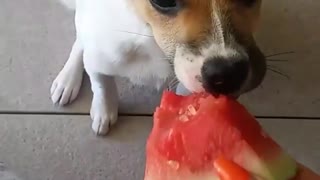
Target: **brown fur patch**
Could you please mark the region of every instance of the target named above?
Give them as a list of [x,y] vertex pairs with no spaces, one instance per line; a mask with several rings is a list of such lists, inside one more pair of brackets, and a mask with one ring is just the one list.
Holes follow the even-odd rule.
[[250,8],[242,7],[235,7],[235,9],[236,10],[232,11],[232,17],[234,28],[238,29],[237,30],[246,34],[251,34],[256,31],[258,26],[260,17],[260,13],[261,1],[258,1],[254,6]]
[[174,23],[177,27],[179,29],[179,33],[177,37],[177,40],[182,43],[194,42],[195,41],[200,41],[205,38],[206,35],[211,31],[212,27],[212,17],[211,19],[212,10],[211,1],[198,0],[194,0],[192,1],[188,1],[185,9],[182,10],[178,15]]
[[184,0],[186,6],[181,9],[176,16],[167,16],[162,14],[153,8],[148,0],[129,0],[135,8],[140,16],[151,26],[156,40],[163,49],[172,49],[171,46],[177,43],[192,43],[201,41],[207,38],[208,35],[214,31],[213,20],[212,15],[217,11],[222,12],[223,16],[226,16],[225,20],[231,21],[227,23],[232,25],[234,30],[239,31],[238,34],[244,36],[251,36],[257,25],[259,18],[260,6],[261,2],[260,1],[252,7],[245,7],[238,3],[236,3],[232,0]]

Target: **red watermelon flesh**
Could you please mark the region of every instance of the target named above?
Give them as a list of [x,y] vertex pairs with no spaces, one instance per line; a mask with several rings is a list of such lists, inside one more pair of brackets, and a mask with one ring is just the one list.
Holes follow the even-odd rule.
[[295,161],[287,154],[282,150],[280,146],[267,135],[253,116],[239,103],[231,98],[223,96],[214,97],[204,93],[190,95],[186,97],[177,95],[171,92],[165,92],[162,98],[161,105],[157,109],[154,115],[154,125],[147,143],[147,156],[145,176],[145,180],[219,180],[218,176],[214,167],[214,162],[219,156],[223,156],[233,161],[255,175],[257,179],[272,180],[286,180],[291,178],[295,175],[297,167]]

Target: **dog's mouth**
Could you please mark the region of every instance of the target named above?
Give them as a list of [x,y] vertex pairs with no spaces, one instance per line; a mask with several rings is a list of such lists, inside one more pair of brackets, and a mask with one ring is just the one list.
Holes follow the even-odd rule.
[[201,92],[206,91],[213,94],[223,94],[235,97],[237,97],[258,87],[262,82],[265,76],[266,70],[266,58],[257,46],[252,46],[243,51],[239,51],[231,48],[222,50],[218,53],[210,56],[201,55],[197,55],[190,53],[185,49],[177,48],[176,55],[174,61],[174,67],[177,78],[189,92]]

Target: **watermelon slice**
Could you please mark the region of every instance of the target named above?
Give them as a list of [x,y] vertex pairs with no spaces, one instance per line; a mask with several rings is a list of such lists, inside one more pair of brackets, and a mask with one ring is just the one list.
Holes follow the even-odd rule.
[[186,97],[177,95],[171,92],[165,92],[162,98],[161,105],[156,110],[154,117],[154,125],[151,133],[148,139],[146,151],[147,155],[145,175],[145,180],[220,180],[221,175],[215,164],[220,157],[230,160],[254,175],[256,179],[271,180],[287,180],[291,178],[296,174],[297,166],[295,161],[287,154],[282,150],[280,146],[267,135],[253,116],[249,114],[245,108],[238,102],[228,97],[222,96],[214,97],[204,93],[190,95]]

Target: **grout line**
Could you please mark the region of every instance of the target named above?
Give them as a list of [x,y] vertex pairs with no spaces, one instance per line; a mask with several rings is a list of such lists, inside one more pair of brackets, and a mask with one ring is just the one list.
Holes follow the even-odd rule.
[[297,120],[301,119],[306,120],[320,120],[320,117],[314,117],[298,116],[255,116],[255,118],[262,119],[288,119]]
[[[19,112],[13,111],[0,111],[0,115],[50,115],[65,116],[69,115],[80,116],[89,116],[89,113],[82,113],[64,112],[45,112],[27,111],[17,111]],[[258,115],[254,117],[256,118],[263,119],[292,119],[299,120],[297,119],[312,120],[320,120],[320,117],[316,117],[300,116],[262,116]],[[119,116],[141,116],[152,117],[152,114],[142,113],[133,114],[131,113],[120,113]]]
[[[46,112],[28,111],[17,111],[19,112],[13,111],[0,111],[0,115],[55,115],[60,116],[67,115],[84,116],[88,116],[91,114],[87,113],[82,113],[64,112]],[[152,114],[142,113],[133,114],[127,113],[120,113],[119,116],[152,116]]]

